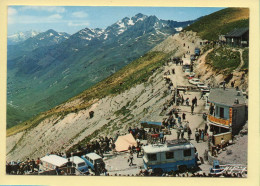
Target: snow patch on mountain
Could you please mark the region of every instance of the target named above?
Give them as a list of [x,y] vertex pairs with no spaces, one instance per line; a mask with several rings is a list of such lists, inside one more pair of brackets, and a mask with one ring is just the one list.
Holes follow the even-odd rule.
[[182,27],[178,27],[174,29],[179,32],[180,30],[181,32],[183,28]]
[[132,19],[130,19],[127,24],[130,25],[134,25],[134,23]]

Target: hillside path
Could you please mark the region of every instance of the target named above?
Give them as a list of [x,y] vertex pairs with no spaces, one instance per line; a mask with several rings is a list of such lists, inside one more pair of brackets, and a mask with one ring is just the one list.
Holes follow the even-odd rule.
[[243,50],[241,49],[237,50],[232,50],[234,51],[238,51],[240,54],[240,62],[241,60],[240,65],[233,71],[240,71],[241,69],[244,64],[243,55],[242,57],[243,53],[242,55]]

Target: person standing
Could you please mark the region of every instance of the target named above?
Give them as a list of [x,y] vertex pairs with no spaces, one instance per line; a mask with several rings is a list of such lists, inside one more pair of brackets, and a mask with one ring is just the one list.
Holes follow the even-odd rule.
[[198,129],[196,129],[195,136],[196,142],[199,143],[199,139],[200,135],[199,134]]
[[179,140],[180,136],[180,129],[177,129],[177,140]]
[[178,121],[179,125],[181,122],[181,118],[182,117],[178,116]]
[[205,123],[204,132],[206,135],[207,133],[208,127],[207,123]]
[[224,138],[221,138],[221,149],[224,149],[225,143],[225,142]]
[[163,143],[164,135],[163,131],[161,130],[159,135],[160,141],[160,143]]
[[67,164],[67,174],[70,175],[71,174],[72,162],[71,162],[69,157]]
[[191,108],[191,113],[193,116],[194,109],[194,105],[192,105]]
[[188,140],[190,140],[190,135],[191,137],[192,132],[189,126],[187,129],[188,136]]
[[186,114],[184,112],[182,115],[182,120],[184,121],[186,118]]
[[38,170],[39,172],[41,161],[39,157],[38,157],[36,161],[36,167]]
[[201,133],[201,139],[204,143],[204,130],[202,128]]
[[197,99],[195,95],[194,102],[195,102],[195,106],[197,106]]
[[131,166],[133,165],[133,153],[131,151],[129,158],[129,163],[130,161],[129,166]]
[[186,105],[189,106],[189,98],[186,98]]
[[184,139],[184,129],[181,129],[181,139]]

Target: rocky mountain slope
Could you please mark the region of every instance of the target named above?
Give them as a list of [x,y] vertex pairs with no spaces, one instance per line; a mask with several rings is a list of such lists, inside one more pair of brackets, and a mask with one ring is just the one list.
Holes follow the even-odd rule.
[[100,29],[92,29],[86,28],[74,34],[59,44],[49,46],[39,47],[27,54],[14,59],[8,60],[8,104],[13,112],[18,112],[25,117],[18,118],[7,117],[8,127],[15,125],[20,122],[26,120],[42,111],[47,110],[57,105],[78,94],[87,88],[91,86],[114,73],[132,61],[143,55],[153,47],[162,41],[170,35],[177,32],[180,28],[192,23],[194,21],[180,22],[161,20],[154,16],[147,16],[142,14],[138,14],[130,18],[125,18],[108,27],[104,30]]
[[[162,109],[171,97],[171,93],[163,80],[164,74],[168,69],[163,66],[169,57],[181,56],[185,50],[182,45],[189,42],[183,35],[177,34],[168,38],[163,42],[157,46],[149,53],[128,65],[118,72],[65,103],[58,106],[44,113],[21,125],[19,125],[8,130],[7,145],[7,159],[21,159],[27,156],[34,157],[41,156],[48,152],[55,151],[65,151],[79,144],[96,138],[101,135],[112,136],[118,131],[123,132],[130,126],[139,126],[140,121],[146,120],[149,121],[160,121],[166,116]],[[199,44],[201,40],[199,37],[195,40],[195,45],[189,45],[193,48]],[[166,53],[163,49],[167,48],[168,42],[173,43]],[[94,117],[89,119],[89,111],[94,111]],[[184,84],[177,77],[175,87],[179,83]],[[30,142],[33,137],[35,142]],[[181,73],[176,75],[183,76]]]

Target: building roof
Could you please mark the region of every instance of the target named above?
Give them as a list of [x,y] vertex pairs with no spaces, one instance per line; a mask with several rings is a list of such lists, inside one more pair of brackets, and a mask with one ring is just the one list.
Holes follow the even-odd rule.
[[95,153],[89,153],[84,156],[88,156],[90,159],[94,160],[98,159],[102,159],[102,157]]
[[73,157],[68,158],[71,159],[69,160],[77,164],[81,163],[85,163],[85,161],[81,158],[77,156],[73,156]]
[[224,36],[227,37],[240,37],[248,31],[249,31],[249,28],[238,28],[240,29],[235,29]]
[[167,145],[163,145],[159,146],[153,145],[144,146],[143,148],[144,152],[149,154],[152,153],[166,152],[168,151],[183,150],[194,148],[195,147],[191,144],[182,144],[184,145],[180,145],[171,147],[167,147]]
[[68,161],[67,159],[56,155],[48,155],[46,156],[42,158],[41,157],[41,161],[50,163],[51,164],[59,167],[65,165]]
[[[236,105],[238,105],[234,103],[237,97],[239,104],[245,104],[245,100],[242,93],[233,88],[226,88],[225,90],[222,88],[215,88],[210,90],[209,98],[209,102],[230,106]],[[239,95],[238,96],[238,92],[241,94]]]

